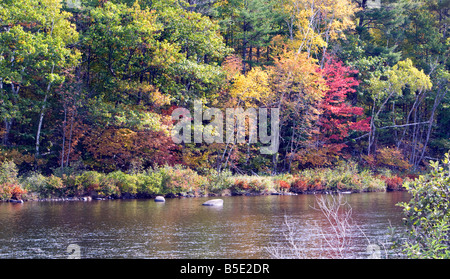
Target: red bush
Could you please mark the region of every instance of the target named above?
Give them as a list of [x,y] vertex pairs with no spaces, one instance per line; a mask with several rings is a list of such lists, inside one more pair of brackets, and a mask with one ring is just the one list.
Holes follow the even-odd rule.
[[12,198],[18,200],[22,199],[22,195],[27,193],[27,191],[22,188],[22,187],[18,185],[14,185],[12,189]]
[[234,185],[234,187],[238,189],[245,190],[249,189],[250,187],[246,181],[238,179],[236,179]]
[[25,190],[19,185],[11,183],[5,183],[1,185],[0,186],[0,199],[5,200],[14,199],[18,200],[22,199],[22,195],[27,193],[27,191]]
[[308,185],[307,181],[306,181],[301,178],[298,178],[294,180],[291,186],[291,191],[296,192],[304,192],[308,190]]
[[381,178],[385,181],[387,187],[386,190],[389,191],[396,191],[403,190],[403,179],[400,177],[396,176],[390,177],[386,177],[382,176]]

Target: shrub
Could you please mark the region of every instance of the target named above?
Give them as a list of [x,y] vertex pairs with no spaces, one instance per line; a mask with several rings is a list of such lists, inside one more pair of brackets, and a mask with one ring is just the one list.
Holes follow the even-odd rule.
[[11,190],[12,195],[11,197],[12,199],[21,200],[23,195],[27,193],[28,192],[19,185],[17,183],[16,185],[12,185],[12,192]]
[[78,177],[76,183],[82,187],[80,188],[84,190],[82,191],[87,194],[93,196],[97,196],[100,191],[101,191],[100,186],[101,180],[103,179],[104,175],[95,171],[87,171],[89,172],[85,172]]
[[127,174],[121,171],[114,171],[116,172],[109,173],[106,177],[111,184],[112,185],[114,185],[118,188],[114,190],[119,193],[119,195],[123,196],[124,195],[129,195],[133,196],[137,194],[138,185],[138,181],[137,176],[133,175]]
[[199,175],[199,174],[192,170],[184,167],[180,165],[173,166],[175,167],[167,166],[162,167],[154,169],[154,172],[158,173],[161,182],[160,183],[161,194],[167,195],[168,194],[179,194],[194,193],[194,192],[201,193],[206,193],[207,178]]
[[377,191],[385,191],[386,189],[386,185],[384,181],[380,178],[377,177],[372,171],[368,170],[365,170],[361,172],[360,171],[359,176],[361,180],[361,184],[360,191],[366,191],[370,192]]
[[266,191],[272,190],[276,188],[276,184],[272,177],[266,176],[237,176],[231,188],[232,194],[238,195],[254,193],[260,193]]
[[308,191],[308,181],[303,178],[298,177],[300,178],[295,179],[292,184],[290,189],[291,189],[292,192],[299,193],[306,193],[304,192]]
[[0,200],[1,200],[5,201],[11,199],[12,195],[11,186],[12,185],[7,183],[4,183],[0,184]]
[[37,172],[32,172],[27,175],[21,179],[25,191],[35,194],[40,198],[61,197],[66,195],[66,188],[62,178],[53,175],[46,177],[41,174]]
[[255,178],[251,178],[248,184],[252,192],[256,192],[258,193],[265,189],[264,184],[260,179]]
[[53,175],[50,175],[46,180],[46,188],[48,193],[52,196],[60,197],[64,195],[63,189],[64,191],[64,186],[63,182],[61,178]]
[[278,186],[280,190],[287,191],[290,189],[291,185],[285,181],[283,180],[277,180],[276,183]]
[[16,165],[13,161],[4,161],[0,166],[0,184],[7,183],[19,184],[18,183],[18,169]]
[[429,163],[432,169],[430,173],[426,175],[422,175],[414,181],[405,183],[405,188],[411,193],[412,197],[409,202],[405,202],[398,204],[403,208],[403,212],[406,217],[405,223],[408,230],[403,237],[407,240],[399,245],[408,258],[450,258],[450,209],[450,157],[447,152],[441,166],[438,161]]
[[400,170],[405,170],[410,168],[411,166],[408,161],[404,158],[403,154],[398,149],[394,148],[384,147],[386,148],[382,148],[377,151],[376,160],[376,165]]
[[150,197],[157,194],[161,194],[162,192],[162,176],[160,172],[147,171],[138,175],[138,187],[137,191],[139,196],[144,197]]
[[210,169],[207,173],[208,190],[214,193],[218,193],[233,186],[233,182],[232,175],[231,171],[227,170],[223,170],[222,172],[218,172],[214,169]]
[[27,191],[22,188],[19,184],[11,183],[2,183],[4,184],[0,184],[0,200],[9,200],[11,199],[20,200],[22,199],[22,195],[26,193]]
[[314,178],[316,179],[311,180],[308,185],[308,189],[311,191],[320,191],[324,190],[325,187],[322,179],[318,178]]
[[23,177],[21,183],[25,189],[29,192],[36,193],[38,196],[43,197],[41,194],[46,192],[47,181],[45,176],[37,172],[32,172],[27,174],[27,176]]
[[389,191],[398,191],[403,189],[403,180],[401,177],[394,175],[396,176],[388,177],[379,177],[384,180],[386,184],[386,190]]
[[82,182],[81,175],[73,175],[75,174],[67,175],[63,174],[61,178],[65,187],[65,195],[68,196],[81,196],[85,194],[85,189]]
[[234,183],[231,188],[232,194],[240,195],[245,193],[245,191],[246,191],[250,188],[246,180],[240,179],[235,179]]

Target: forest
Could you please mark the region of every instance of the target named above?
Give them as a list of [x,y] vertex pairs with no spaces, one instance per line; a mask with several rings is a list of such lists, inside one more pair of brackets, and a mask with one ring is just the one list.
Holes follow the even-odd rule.
[[[0,162],[12,162],[10,170],[25,178],[28,174],[66,178],[72,174],[127,174],[172,167],[179,172],[194,172],[200,175],[226,172],[235,175],[252,176],[292,174],[324,170],[329,172],[347,165],[373,171],[386,169],[390,172],[414,174],[427,170],[430,160],[440,160],[450,148],[450,97],[448,93],[450,76],[449,0],[142,0],[0,0]],[[280,112],[279,148],[276,154],[260,154],[261,143],[174,143],[170,135],[175,122],[170,115],[177,107],[191,109],[197,100],[206,108],[278,108]]]

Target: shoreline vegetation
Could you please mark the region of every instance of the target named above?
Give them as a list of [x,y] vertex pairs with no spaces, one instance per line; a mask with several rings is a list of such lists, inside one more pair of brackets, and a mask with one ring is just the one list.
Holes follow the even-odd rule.
[[376,171],[360,167],[357,163],[351,162],[342,163],[333,168],[308,169],[300,171],[296,174],[260,175],[236,175],[227,170],[221,172],[211,169],[201,172],[197,172],[181,165],[161,167],[128,173],[119,170],[108,173],[102,173],[95,171],[89,171],[66,173],[55,173],[49,176],[45,176],[37,172],[31,172],[22,176],[18,176],[17,168],[13,162],[6,162],[1,165],[0,172],[0,200],[13,202],[34,201],[79,201],[121,199],[152,199],[159,195],[167,198],[231,196],[240,195],[286,195],[328,193],[353,193],[383,191],[402,191],[404,182],[414,180],[417,176],[403,173],[395,173],[388,169],[380,169]]

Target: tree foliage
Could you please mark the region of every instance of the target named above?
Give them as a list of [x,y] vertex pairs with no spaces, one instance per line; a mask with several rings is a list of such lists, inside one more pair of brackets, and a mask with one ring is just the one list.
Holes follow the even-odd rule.
[[406,184],[406,188],[412,195],[411,201],[407,202],[401,203],[405,217],[405,221],[408,231],[405,233],[406,241],[402,242],[402,248],[409,258],[450,258],[449,235],[450,230],[448,208],[450,204],[450,160],[449,153],[446,153],[444,158],[441,163],[438,161],[430,162],[431,168],[431,172],[426,175],[422,175],[416,180]]
[[[198,171],[229,169],[239,174],[296,172],[306,168],[332,166],[350,158],[372,167],[381,166],[397,171],[417,171],[428,166],[427,159],[439,156],[449,148],[449,76],[448,1],[424,1],[388,0],[372,9],[366,0],[227,0],[112,0],[108,1],[0,0],[0,161],[13,160],[22,172],[41,170],[45,175],[57,171],[65,172],[75,166],[101,171],[130,170],[139,165],[143,167],[182,163]],[[170,114],[177,106],[191,109],[199,99],[206,108],[220,108],[224,114],[227,108],[280,109],[279,149],[276,154],[261,154],[262,143],[212,143],[175,145],[170,138],[171,125]],[[198,126],[203,129],[215,121],[206,119]],[[246,139],[250,138],[250,129],[245,129]]]

